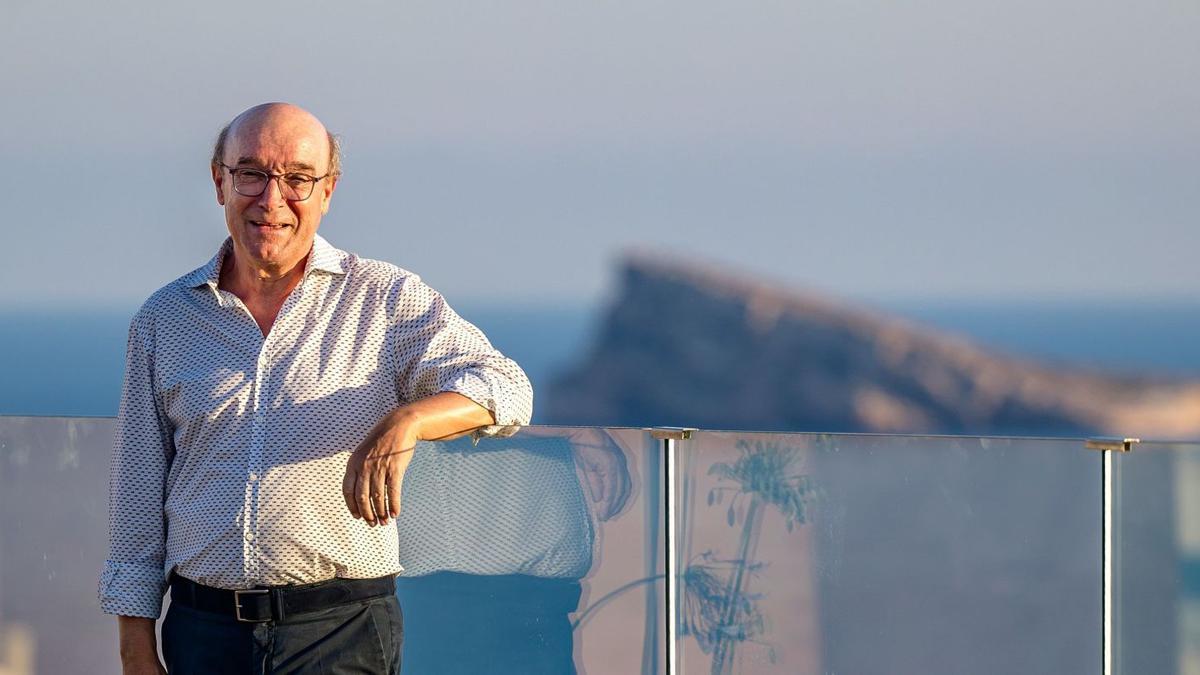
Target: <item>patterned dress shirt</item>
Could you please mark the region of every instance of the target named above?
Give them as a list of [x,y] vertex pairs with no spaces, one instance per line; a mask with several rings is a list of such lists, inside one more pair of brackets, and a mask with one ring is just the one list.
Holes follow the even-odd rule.
[[500,435],[530,420],[533,394],[523,370],[492,347],[481,331],[460,317],[414,273],[338,250],[317,236],[300,283],[288,297],[265,338],[242,301],[217,287],[221,264],[233,247],[229,239],[209,263],[153,294],[130,323],[125,375],[110,473],[110,552],[98,585],[102,610],[111,614],[157,618],[170,571],[203,584],[230,589],[317,582],[333,578],[370,578],[401,572],[396,527],[371,527],[349,515],[340,489],[348,457],[373,425],[396,406],[441,392],[458,392],[490,410],[498,423],[477,433]]

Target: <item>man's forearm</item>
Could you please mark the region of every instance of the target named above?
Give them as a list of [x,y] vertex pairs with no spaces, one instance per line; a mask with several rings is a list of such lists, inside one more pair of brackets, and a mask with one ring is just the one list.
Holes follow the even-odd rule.
[[125,673],[159,673],[164,672],[159,661],[154,619],[140,617],[118,616],[119,651]]
[[461,436],[477,428],[496,424],[493,413],[466,396],[452,392],[442,392],[432,396],[400,406],[385,418],[385,422],[394,425],[412,426],[416,436],[413,440],[446,440]]

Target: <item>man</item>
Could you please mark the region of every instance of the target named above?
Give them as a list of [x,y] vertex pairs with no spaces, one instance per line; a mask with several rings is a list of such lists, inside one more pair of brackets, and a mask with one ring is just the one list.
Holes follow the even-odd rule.
[[340,177],[337,141],[313,115],[292,105],[273,103],[251,108],[234,119],[219,136],[210,165],[218,203],[223,206],[230,237],[210,263],[157,291],[132,320],[110,478],[110,555],[99,583],[102,610],[119,616],[120,650],[125,673],[161,672],[154,627],[168,583],[173,597],[162,631],[164,657],[171,672],[399,672],[401,619],[392,584],[400,569],[394,520],[400,512],[402,477],[417,441],[455,437],[471,430],[490,435],[529,421],[532,396],[525,374],[412,273],[337,250],[315,234]]

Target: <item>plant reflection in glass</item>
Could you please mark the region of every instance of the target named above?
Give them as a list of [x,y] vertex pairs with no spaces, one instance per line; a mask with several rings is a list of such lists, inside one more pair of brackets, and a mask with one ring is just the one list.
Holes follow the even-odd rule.
[[[761,595],[749,593],[749,581],[764,565],[753,558],[765,507],[775,507],[783,517],[788,531],[806,522],[808,501],[816,495],[812,479],[799,471],[803,455],[800,449],[775,442],[739,440],[736,445],[739,455],[733,463],[717,462],[710,467],[708,474],[717,478],[719,484],[708,492],[708,506],[726,505],[726,520],[731,527],[741,527],[738,554],[731,560],[720,559],[711,551],[703,553],[684,572],[684,603],[681,632],[695,636],[702,650],[713,655],[711,674],[716,675],[732,674],[735,648],[741,642],[752,641],[765,632],[765,618],[757,606]],[[768,646],[771,660],[775,659],[774,650]]]
[[[726,506],[725,519],[731,527],[740,526],[739,550],[736,558],[726,559],[709,550],[692,559],[682,574],[683,595],[679,630],[681,634],[693,636],[704,653],[713,655],[711,675],[729,675],[733,673],[735,646],[745,641],[768,647],[770,660],[775,661],[774,648],[756,638],[766,633],[767,619],[757,605],[763,595],[749,592],[749,580],[765,567],[765,563],[753,560],[765,507],[774,507],[783,516],[788,533],[808,521],[810,504],[819,493],[811,477],[800,472],[803,450],[773,441],[737,440],[738,457],[733,463],[719,462],[709,467],[708,474],[716,477],[719,484],[708,492],[708,506]],[[628,590],[664,578],[657,574],[632,581],[598,599],[578,615],[572,625],[577,629],[595,612]]]

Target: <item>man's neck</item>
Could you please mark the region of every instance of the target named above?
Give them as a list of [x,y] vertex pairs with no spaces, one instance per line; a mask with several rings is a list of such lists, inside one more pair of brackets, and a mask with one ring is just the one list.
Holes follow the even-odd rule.
[[249,263],[246,256],[240,256],[232,248],[221,265],[218,287],[235,295],[247,306],[265,336],[266,335],[287,298],[304,277],[308,254],[287,269],[258,267]]
[[295,287],[303,276],[307,261],[307,254],[289,266],[257,266],[247,256],[241,255],[232,248],[221,266],[219,282],[219,287],[229,291],[240,297],[244,294],[266,298],[273,297],[286,297]]

